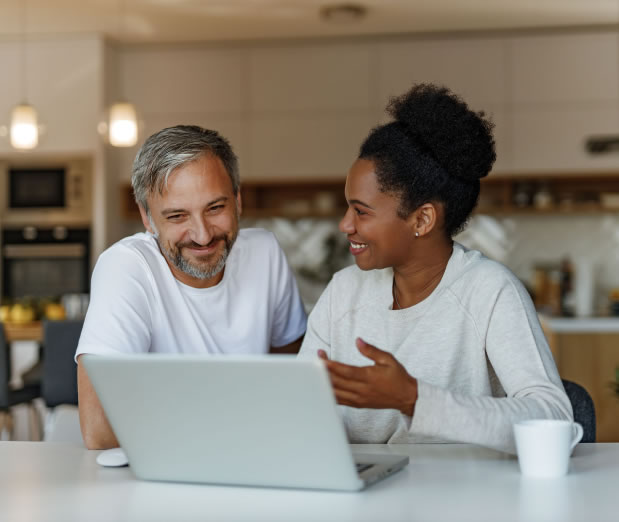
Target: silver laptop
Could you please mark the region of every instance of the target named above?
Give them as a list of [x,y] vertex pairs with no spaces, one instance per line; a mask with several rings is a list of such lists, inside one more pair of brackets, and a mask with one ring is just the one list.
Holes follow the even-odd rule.
[[139,479],[255,486],[349,490],[359,490],[403,468],[408,462],[408,456],[352,454],[336,405],[326,369],[320,361],[301,361],[292,356],[209,356],[144,354],[111,357],[107,356],[85,355],[82,360],[119,442],[126,453],[132,470]]

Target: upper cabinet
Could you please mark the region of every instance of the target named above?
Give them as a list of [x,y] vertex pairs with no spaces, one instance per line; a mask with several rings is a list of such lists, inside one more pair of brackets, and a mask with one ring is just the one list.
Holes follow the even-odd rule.
[[525,35],[508,39],[510,68],[507,88],[509,92],[509,117],[511,121],[511,172],[588,171],[619,170],[619,154],[592,155],[585,150],[587,136],[603,134],[619,134],[619,38],[616,32],[574,32],[569,34]]

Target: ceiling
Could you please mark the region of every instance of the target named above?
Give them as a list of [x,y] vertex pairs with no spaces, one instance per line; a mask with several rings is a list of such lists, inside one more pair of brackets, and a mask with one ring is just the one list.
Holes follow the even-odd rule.
[[320,8],[328,4],[330,0],[0,0],[0,38],[14,38],[26,33],[35,36],[66,34],[101,33],[111,38],[128,42],[176,42],[315,37],[448,31],[491,30],[619,25],[619,0],[359,0],[367,9],[366,17],[353,22],[328,22],[320,17]]

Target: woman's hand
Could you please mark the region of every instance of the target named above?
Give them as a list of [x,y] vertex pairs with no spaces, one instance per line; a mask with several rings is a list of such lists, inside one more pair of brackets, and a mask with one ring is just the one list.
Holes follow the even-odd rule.
[[353,366],[329,360],[327,354],[322,350],[318,350],[319,357],[324,360],[328,370],[337,402],[342,405],[360,408],[387,409],[396,409],[407,415],[412,417],[417,397],[417,382],[391,354],[366,343],[360,338],[356,338],[356,345],[362,355],[374,361],[374,365],[361,367]]

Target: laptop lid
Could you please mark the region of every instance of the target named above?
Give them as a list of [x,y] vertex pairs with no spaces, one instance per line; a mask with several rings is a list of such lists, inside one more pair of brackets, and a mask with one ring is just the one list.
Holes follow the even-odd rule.
[[130,462],[131,468],[139,479],[305,488],[357,490],[406,464],[408,459],[390,456],[381,466],[371,466],[359,476],[334,399],[326,370],[320,360],[302,361],[293,356],[208,356],[156,354],[123,356],[83,355],[82,360],[113,429]]

